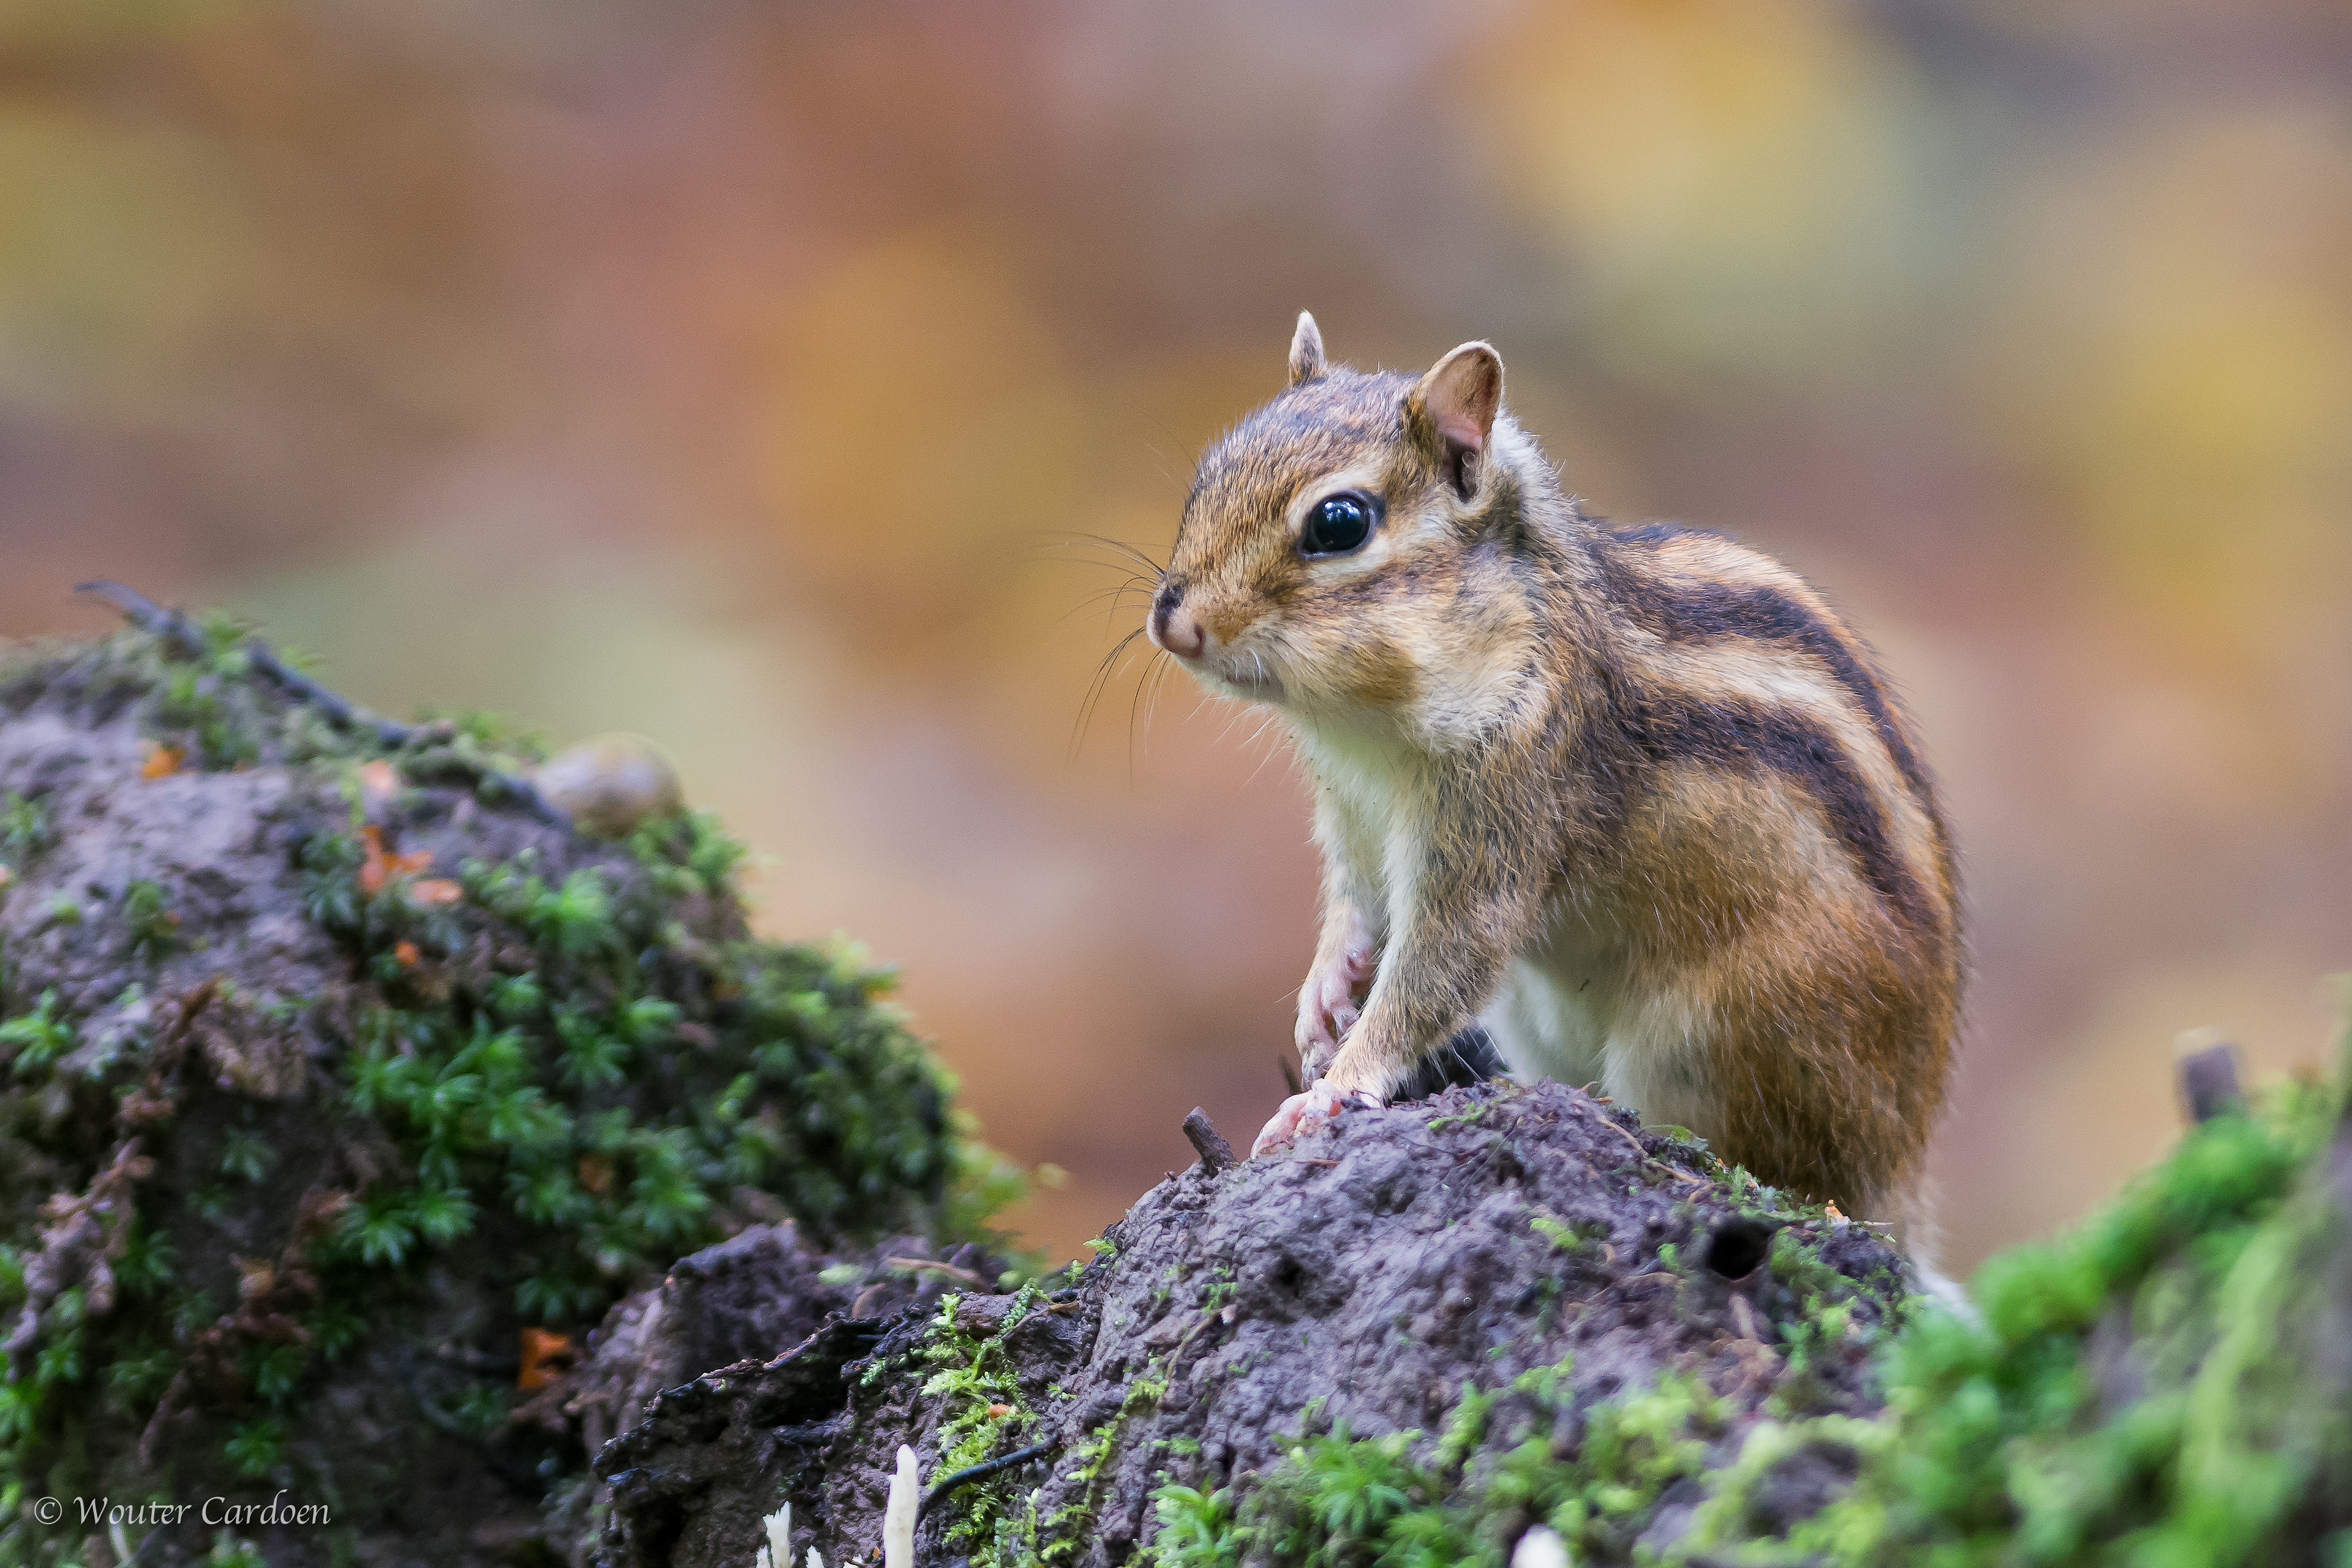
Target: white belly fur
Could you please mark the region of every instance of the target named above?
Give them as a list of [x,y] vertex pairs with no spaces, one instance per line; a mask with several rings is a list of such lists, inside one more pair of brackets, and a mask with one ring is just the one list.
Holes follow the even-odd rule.
[[1481,1019],[1515,1077],[1598,1086],[1612,1100],[1637,1110],[1647,1123],[1682,1125],[1706,1138],[1718,1135],[1714,1110],[1720,1092],[1706,1085],[1707,1008],[1685,990],[1664,991],[1635,984],[1623,946],[1568,909],[1556,909],[1541,940],[1515,959]]

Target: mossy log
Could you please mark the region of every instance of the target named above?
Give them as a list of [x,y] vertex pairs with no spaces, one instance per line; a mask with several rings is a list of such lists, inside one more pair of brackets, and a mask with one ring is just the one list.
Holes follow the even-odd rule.
[[[732,884],[739,850],[708,817],[669,813],[615,842],[579,834],[530,784],[530,748],[477,718],[391,725],[329,700],[234,626],[172,618],[89,645],[18,649],[0,664],[0,1563],[412,1563],[466,1568],[579,1555],[545,1512],[584,1485],[589,1433],[577,1417],[520,1416],[528,1388],[628,1291],[657,1280],[677,1258],[764,1221],[860,1254],[886,1232],[908,1254],[971,1231],[994,1181],[990,1159],[955,1131],[943,1076],[884,1000],[889,981],[850,952],[782,945],[751,936]],[[240,1509],[280,1494],[303,1518],[246,1529]]]
[[[1866,1227],[1779,1196],[1719,1166],[1700,1148],[1569,1087],[1492,1082],[1343,1119],[1278,1155],[1171,1175],[1107,1232],[1092,1265],[1009,1294],[967,1290],[925,1319],[910,1311],[854,1341],[845,1322],[766,1365],[738,1367],[664,1394],[596,1463],[614,1493],[606,1561],[615,1568],[715,1568],[752,1559],[759,1510],[713,1505],[707,1480],[682,1516],[676,1471],[793,1505],[794,1563],[814,1546],[827,1563],[863,1561],[877,1545],[897,1447],[909,1444],[934,1481],[1013,1451],[1045,1451],[946,1492],[929,1510],[917,1539],[918,1562],[1119,1563],[1141,1549],[1211,1551],[1209,1561],[1357,1561],[1332,1543],[1360,1536],[1369,1563],[1386,1515],[1472,1493],[1494,1502],[1480,1530],[1499,1548],[1518,1525],[1557,1513],[1571,1491],[1597,1500],[1577,1533],[1586,1548],[1621,1560],[1676,1532],[1752,1422],[1769,1413],[1865,1415],[1879,1408],[1869,1357],[1908,1299],[1905,1261]],[[744,1441],[781,1424],[798,1434],[789,1445]],[[1308,1522],[1339,1508],[1337,1534]]]

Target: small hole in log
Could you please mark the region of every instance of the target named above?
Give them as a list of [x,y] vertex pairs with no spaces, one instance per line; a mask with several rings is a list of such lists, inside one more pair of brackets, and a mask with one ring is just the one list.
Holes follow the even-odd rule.
[[1704,1260],[1708,1268],[1727,1279],[1738,1279],[1753,1272],[1769,1254],[1773,1227],[1752,1218],[1735,1217],[1719,1224],[1709,1239]]

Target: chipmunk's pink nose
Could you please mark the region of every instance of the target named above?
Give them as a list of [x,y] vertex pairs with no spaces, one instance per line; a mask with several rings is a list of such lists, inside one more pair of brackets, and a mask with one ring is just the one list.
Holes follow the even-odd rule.
[[1197,616],[1181,604],[1181,590],[1172,584],[1163,588],[1155,600],[1150,622],[1150,635],[1157,646],[1184,659],[1198,658],[1205,652],[1207,638],[1205,630]]

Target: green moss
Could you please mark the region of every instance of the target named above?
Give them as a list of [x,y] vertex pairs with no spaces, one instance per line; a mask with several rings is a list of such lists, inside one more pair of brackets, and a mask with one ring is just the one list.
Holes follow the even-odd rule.
[[[1040,1303],[1044,1290],[1034,1282],[1017,1292],[999,1330],[983,1338],[973,1336],[957,1323],[960,1296],[945,1296],[917,1356],[920,1364],[933,1369],[921,1388],[924,1397],[942,1400],[934,1476],[945,1477],[1034,1440],[1039,1417],[1025,1405],[1003,1336]],[[1008,1471],[971,1483],[956,1491],[948,1542],[976,1564],[1002,1568],[1031,1559],[1036,1546],[1034,1510],[1017,1506],[1017,1476]]]
[[[2173,1154],[2084,1225],[2053,1242],[2013,1248],[1988,1261],[1975,1283],[1983,1323],[1925,1314],[1885,1354],[1887,1415],[1873,1423],[1830,1418],[1764,1426],[1749,1437],[1736,1466],[1719,1475],[1689,1546],[1758,1563],[1994,1564],[2228,1565],[2281,1561],[2296,1510],[2330,1479],[2343,1485],[2352,1431],[2342,1387],[2328,1388],[2318,1337],[2343,1331],[2343,1306],[2326,1294],[2344,1281],[2344,1215],[2318,1156],[2343,1120],[2342,1082],[2325,1088],[2285,1085],[2253,1116],[2224,1116],[2188,1132]],[[1816,1447],[1859,1461],[1859,1479],[1846,1495],[1781,1539],[1757,1540],[1753,1501],[1776,1466]]]
[[73,1048],[77,1036],[71,1023],[59,1015],[57,990],[45,988],[34,1011],[0,1023],[0,1047],[8,1047],[10,1070],[20,1081],[37,1076]]
[[[593,868],[550,885],[531,867],[467,865],[468,905],[457,917],[419,917],[403,902],[324,895],[327,909],[353,908],[349,934],[378,952],[407,941],[428,959],[473,945],[476,905],[530,941],[538,966],[442,1001],[388,980],[388,1003],[356,1030],[345,1068],[349,1109],[383,1122],[415,1157],[415,1184],[371,1189],[345,1222],[348,1237],[395,1261],[411,1236],[442,1242],[467,1233],[474,1205],[494,1203],[555,1236],[530,1249],[539,1270],[518,1287],[523,1310],[564,1322],[600,1311],[619,1283],[720,1235],[728,1193],[741,1186],[772,1194],[821,1232],[871,1230],[903,1218],[982,1164],[945,1124],[945,1080],[894,1017],[873,1005],[886,981],[827,952],[744,939],[694,946],[683,974],[658,902],[617,891]],[[646,994],[667,980],[684,995]],[[692,1048],[679,1048],[680,1028],[698,1034]]]
[[1036,1560],[1047,1564],[1075,1562],[1092,1540],[1094,1518],[1099,1506],[1102,1478],[1117,1455],[1126,1425],[1137,1415],[1156,1406],[1169,1388],[1160,1362],[1155,1356],[1144,1370],[1128,1382],[1121,1403],[1109,1418],[1069,1448],[1064,1460],[1076,1459],[1076,1467],[1069,1478],[1078,1488],[1078,1496],[1040,1524],[1036,1538],[1043,1542]]
[[235,1536],[233,1532],[226,1529],[216,1531],[212,1548],[203,1561],[206,1568],[267,1568],[266,1561],[259,1547],[252,1542]]
[[120,920],[135,951],[150,958],[160,956],[176,945],[179,918],[169,907],[168,894],[161,885],[146,879],[130,880],[125,886]]
[[[1508,1390],[1482,1392],[1466,1384],[1444,1432],[1433,1444],[1414,1430],[1356,1438],[1344,1426],[1316,1435],[1312,1412],[1275,1468],[1243,1485],[1209,1491],[1171,1481],[1153,1494],[1158,1528],[1150,1551],[1162,1568],[1202,1568],[1247,1561],[1415,1568],[1458,1563],[1501,1564],[1517,1533],[1530,1522],[1548,1522],[1579,1554],[1622,1562],[1669,1484],[1700,1473],[1723,1416],[1717,1402],[1696,1378],[1668,1373],[1654,1385],[1590,1407],[1580,1437],[1563,1450],[1552,1436],[1558,1417],[1568,1412],[1570,1362],[1523,1373]],[[1495,1429],[1501,1413],[1508,1413],[1510,1432]]]
[[1234,1268],[1230,1263],[1221,1262],[1211,1266],[1202,1295],[1202,1310],[1205,1313],[1220,1311],[1234,1300],[1240,1289]]
[[46,849],[51,841],[52,834],[47,809],[38,800],[31,799],[13,792],[0,793],[0,860],[12,865],[25,864]]

